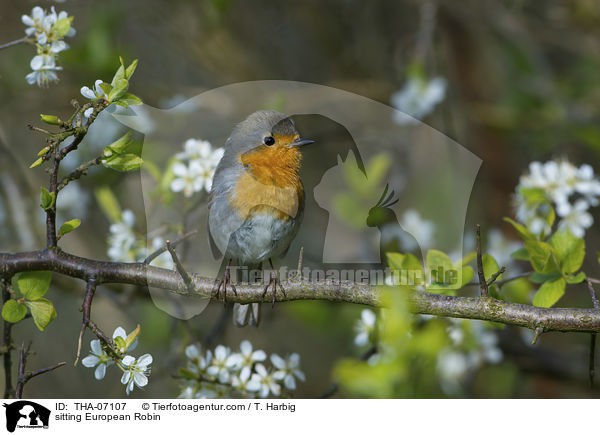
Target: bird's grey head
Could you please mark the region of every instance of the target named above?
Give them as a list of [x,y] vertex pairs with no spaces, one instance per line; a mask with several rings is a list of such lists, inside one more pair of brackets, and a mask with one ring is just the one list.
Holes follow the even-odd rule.
[[262,110],[253,113],[236,126],[226,144],[226,152],[244,153],[260,146],[268,145],[269,138],[273,135],[292,136],[297,134],[294,122],[288,117],[280,112],[269,110]]

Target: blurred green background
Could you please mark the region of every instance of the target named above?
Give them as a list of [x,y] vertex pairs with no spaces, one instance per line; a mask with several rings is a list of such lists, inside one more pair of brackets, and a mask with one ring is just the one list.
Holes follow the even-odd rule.
[[[43,171],[25,170],[43,144],[43,137],[26,129],[27,124],[37,122],[41,113],[70,114],[69,101],[98,77],[109,80],[118,65],[118,56],[140,61],[131,90],[152,107],[170,107],[176,96],[192,97],[201,91],[236,82],[267,79],[297,80],[332,86],[385,103],[403,86],[416,60],[427,77],[442,77],[447,81],[446,97],[424,121],[479,156],[483,161],[470,202],[466,227],[500,228],[509,239],[517,237],[501,219],[512,214],[512,196],[519,177],[531,161],[565,157],[577,165],[588,163],[600,171],[600,3],[594,0],[492,1],[436,1],[433,23],[423,23],[423,1],[318,1],[286,2],[217,0],[203,1],[106,1],[68,0],[64,2],[4,0],[0,22],[0,44],[23,36],[24,27],[19,18],[34,6],[55,7],[75,16],[76,36],[67,40],[71,48],[61,54],[60,82],[41,89],[24,81],[35,49],[24,44],[0,51],[0,186],[6,217],[0,236],[0,251],[37,249],[43,242],[42,210],[38,207],[39,186],[45,182]],[[154,307],[144,290],[123,286],[102,286],[94,302],[93,317],[108,333],[121,324],[129,332],[142,323],[140,348],[155,355],[150,384],[133,397],[174,397],[180,392],[176,369],[184,364],[183,347],[194,342],[223,343],[236,349],[243,338],[269,353],[300,353],[307,383],[301,383],[294,397],[318,397],[327,391],[334,380],[334,367],[341,358],[358,357],[353,328],[363,307],[317,302],[294,302],[267,309],[260,329],[236,329],[228,323],[222,334],[212,338],[211,331],[224,309],[215,303],[200,316],[185,322],[174,319]],[[484,364],[468,375],[459,391],[449,392],[433,382],[416,380],[413,388],[402,390],[402,397],[600,397],[599,389],[587,386],[588,335],[549,333],[533,348],[518,328],[497,330],[503,358],[499,364]],[[27,384],[26,397],[124,397],[116,372],[109,372],[104,382],[95,381],[90,370],[73,364],[81,320],[82,282],[55,275],[50,295],[60,315],[43,334],[29,322],[14,327],[16,344],[31,337],[36,354],[29,359],[31,369],[67,360],[67,366]],[[65,249],[82,256],[105,259],[109,222],[96,205],[92,192],[94,186],[109,184],[123,206],[143,217],[139,173],[123,175],[101,169],[80,182],[81,196],[74,201],[82,213],[83,226],[62,243]],[[583,266],[590,276],[600,276],[594,254],[600,235],[594,226],[586,233],[589,261]],[[590,306],[588,290],[580,283],[561,300],[561,306]],[[342,388],[333,397],[362,397],[356,390]],[[433,26],[424,37],[423,26]]]

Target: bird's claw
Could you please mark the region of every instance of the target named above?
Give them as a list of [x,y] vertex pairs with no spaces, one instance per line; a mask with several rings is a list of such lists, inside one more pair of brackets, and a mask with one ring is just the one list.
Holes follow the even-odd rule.
[[230,265],[228,264],[224,272],[222,279],[216,279],[215,282],[214,287],[216,287],[216,299],[218,300],[221,294],[221,287],[223,293],[222,297],[223,305],[226,305],[227,287],[229,285],[237,297],[237,293],[236,288],[232,281],[231,282],[231,277],[229,267]]
[[271,271],[270,279],[268,284],[264,288],[262,296],[263,302],[270,286],[272,289],[272,307],[274,307],[276,299],[276,294],[278,286],[285,298],[286,296],[285,290],[278,276],[275,271]]

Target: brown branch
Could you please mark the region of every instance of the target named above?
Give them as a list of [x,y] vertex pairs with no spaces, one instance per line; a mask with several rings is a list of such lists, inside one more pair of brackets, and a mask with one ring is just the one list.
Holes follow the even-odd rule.
[[[5,320],[3,320],[3,361],[5,384],[4,399],[14,396],[14,391],[12,381],[12,366],[11,353],[13,348],[12,333],[12,323]],[[6,278],[1,280],[2,292],[2,297],[3,305],[11,298],[8,278]]]
[[481,231],[479,223],[476,227],[476,246],[477,256],[476,260],[477,266],[478,277],[480,289],[480,293],[482,297],[489,297],[488,287],[483,268],[482,256],[481,243]]
[[106,336],[103,332],[96,324],[91,321],[91,310],[92,302],[96,289],[96,281],[93,277],[87,280],[85,297],[81,309],[83,314],[82,325],[78,339],[78,344],[75,362],[74,363],[75,367],[80,359],[83,338],[86,328],[89,328],[103,343],[108,353],[115,357],[120,358],[116,349],[114,348],[112,340]]
[[60,192],[64,188],[72,181],[76,180],[87,174],[89,168],[100,164],[102,159],[102,155],[98,157],[85,163],[84,163],[74,170],[69,174],[63,178],[61,180],[58,184],[57,189]]
[[39,369],[29,372],[25,372],[27,358],[30,351],[31,342],[29,342],[26,348],[24,343],[22,343],[20,354],[18,370],[18,376],[16,388],[16,398],[21,399],[23,394],[23,390],[26,384],[33,378],[42,374],[49,372],[58,368],[66,364],[65,362],[61,362],[45,368]]
[[[185,296],[216,299],[214,278],[201,277],[197,274],[189,274],[194,291],[188,291],[186,284],[178,272],[138,263],[119,263],[99,261],[75,256],[59,250],[45,250],[17,253],[0,253],[0,275],[6,276],[26,270],[49,270],[86,281],[93,277],[98,285],[105,283],[119,283],[160,288]],[[580,308],[545,308],[519,304],[488,298],[459,297],[416,292],[409,295],[413,313],[484,320],[525,327],[534,330],[540,327],[545,331],[557,331],[600,332],[600,310]],[[382,305],[380,288],[351,281],[329,281],[310,282],[301,280],[291,280],[285,283],[286,295],[279,292],[274,296],[277,302],[300,300],[324,300],[378,306]],[[245,304],[262,301],[263,286],[237,283],[237,294],[229,295],[229,301]],[[90,328],[96,326],[90,321]],[[98,336],[98,330],[91,330]]]

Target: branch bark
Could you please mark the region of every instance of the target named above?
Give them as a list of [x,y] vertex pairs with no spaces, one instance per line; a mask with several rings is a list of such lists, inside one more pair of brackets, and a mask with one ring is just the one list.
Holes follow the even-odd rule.
[[[193,273],[189,274],[194,291],[189,293],[185,282],[178,272],[159,268],[140,263],[119,263],[100,261],[79,257],[56,249],[45,249],[38,251],[15,253],[0,253],[0,275],[7,276],[26,270],[48,270],[87,281],[95,278],[97,286],[104,283],[121,283],[160,288],[182,295],[215,299],[214,279],[203,277]],[[448,317],[486,320],[544,331],[600,332],[600,310],[580,308],[543,308],[507,302],[487,297],[476,298],[438,295],[425,292],[414,292],[409,295],[413,313]],[[298,300],[322,300],[353,303],[374,306],[382,306],[380,290],[367,284],[345,281],[336,282],[326,281],[314,283],[306,281],[294,280],[285,283],[286,295],[276,291],[275,301],[280,302]],[[237,294],[227,294],[228,301],[242,303],[263,302],[263,286],[237,284]]]

